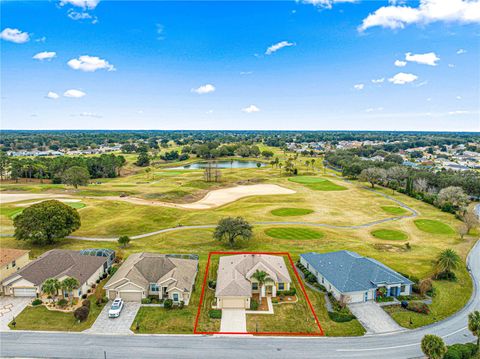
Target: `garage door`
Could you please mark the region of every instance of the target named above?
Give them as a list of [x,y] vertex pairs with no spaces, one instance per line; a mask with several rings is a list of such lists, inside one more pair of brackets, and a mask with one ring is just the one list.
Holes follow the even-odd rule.
[[141,302],[142,297],[142,293],[140,292],[128,292],[122,291],[124,292],[120,292],[120,297],[125,301],[137,302]]
[[222,308],[227,308],[225,309],[232,308],[245,308],[245,299],[243,298],[223,298],[222,301]]
[[14,296],[19,297],[36,297],[36,288],[14,288]]

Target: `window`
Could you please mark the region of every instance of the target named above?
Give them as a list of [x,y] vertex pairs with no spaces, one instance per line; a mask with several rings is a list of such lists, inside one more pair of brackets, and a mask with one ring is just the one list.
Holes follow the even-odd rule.
[[279,281],[278,285],[278,289],[281,291],[283,291],[285,287],[284,283],[280,283]]
[[151,283],[150,286],[150,291],[153,292],[158,292],[159,290],[159,288],[157,284],[155,283]]
[[402,285],[400,290],[401,292],[405,292],[405,285]]
[[252,282],[252,290],[258,290],[258,283],[254,282],[253,284]]
[[16,261],[14,259],[12,262],[12,267],[13,269],[16,265]]
[[179,297],[178,293],[174,293],[173,296],[173,300],[174,302],[178,302],[179,298]]

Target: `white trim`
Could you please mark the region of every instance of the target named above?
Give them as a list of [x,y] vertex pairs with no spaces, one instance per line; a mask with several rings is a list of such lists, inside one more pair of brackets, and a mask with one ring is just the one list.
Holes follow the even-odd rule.
[[129,284],[131,284],[137,287],[143,291],[145,290],[144,288],[138,285],[133,282],[129,281],[127,281],[127,282],[113,289],[116,290],[122,290],[119,288],[121,288]]

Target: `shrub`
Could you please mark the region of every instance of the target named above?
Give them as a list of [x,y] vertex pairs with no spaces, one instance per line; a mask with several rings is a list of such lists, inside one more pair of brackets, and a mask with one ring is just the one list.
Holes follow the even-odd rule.
[[311,284],[315,283],[317,282],[317,278],[312,273],[308,273],[306,276],[306,281]]
[[112,267],[114,266],[110,267],[108,271],[109,275],[113,276],[118,269],[118,267]]
[[210,318],[213,319],[221,319],[222,317],[222,311],[219,309],[210,309],[208,313]]
[[407,307],[406,309],[410,311],[416,312],[422,314],[429,314],[430,312],[430,310],[427,304],[420,302],[410,302]]
[[296,288],[292,288],[289,290],[281,291],[277,292],[279,296],[283,294],[285,296],[292,296],[296,295]]
[[91,293],[91,289],[88,289],[87,292],[87,294],[90,294]]
[[89,313],[89,308],[84,306],[81,306],[74,311],[74,316],[77,320],[81,321],[85,321],[88,317]]
[[405,309],[408,307],[408,302],[404,300],[402,301],[401,302],[401,307]]
[[81,298],[84,299],[88,298],[87,297],[87,294],[82,294]]
[[66,307],[68,303],[68,300],[63,298],[61,299],[57,302],[57,304],[58,306],[64,308],[62,307]]
[[104,303],[107,303],[109,300],[107,296],[104,296],[102,300],[103,300]]
[[171,309],[173,305],[173,300],[171,299],[166,299],[164,302],[164,308],[169,309]]
[[258,310],[259,304],[257,300],[251,299],[250,305],[250,309],[253,310]]
[[424,295],[426,293],[432,289],[433,288],[433,284],[431,279],[427,278],[419,282],[419,288],[420,294]]
[[142,298],[141,301],[142,304],[151,304],[151,299],[147,297],[148,298]]
[[444,359],[469,359],[474,358],[475,354],[476,354],[478,349],[475,344],[471,343],[466,343],[468,344],[455,344],[451,346],[448,347],[447,352],[444,357]]
[[100,283],[100,279],[97,279],[96,282],[96,284],[99,284]]
[[272,303],[276,304],[279,303],[279,298],[278,297],[274,297],[272,298],[271,299]]
[[183,309],[185,305],[185,302],[184,301],[180,301],[180,303],[178,305],[178,309]]
[[341,312],[328,312],[329,318],[333,321],[340,323],[348,322],[356,318],[353,314],[349,314]]
[[37,306],[43,303],[44,302],[40,299],[38,298],[34,300],[33,300],[31,304],[33,305],[31,306]]
[[91,285],[91,288],[94,289],[96,288],[96,284],[95,283]]
[[103,298],[97,298],[96,301],[96,305],[100,307],[103,303]]
[[324,292],[327,292],[326,287],[318,283],[314,283],[314,287],[315,287]]
[[209,280],[208,282],[208,286],[213,289],[216,289],[216,281],[214,280]]
[[435,279],[439,280],[456,281],[457,279],[455,273],[451,271],[445,271],[437,274]]
[[86,306],[86,307],[90,308],[90,304],[91,304],[90,300],[83,300],[82,302],[82,306]]

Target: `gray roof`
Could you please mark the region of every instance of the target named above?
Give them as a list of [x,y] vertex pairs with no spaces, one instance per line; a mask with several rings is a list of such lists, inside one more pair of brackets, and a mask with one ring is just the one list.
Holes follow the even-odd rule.
[[6,279],[7,280],[19,276],[27,280],[35,285],[41,285],[46,279],[53,278],[61,278],[65,276],[72,277],[78,280],[81,285],[87,281],[108,259],[104,257],[89,256],[81,255],[79,251],[57,249],[53,249],[45,253]]
[[312,252],[301,255],[309,264],[312,268],[319,272],[325,279],[341,292],[345,293],[359,291],[369,290],[383,284],[413,284],[413,282],[381,263],[371,258],[361,256],[354,252],[344,250],[322,254]]

